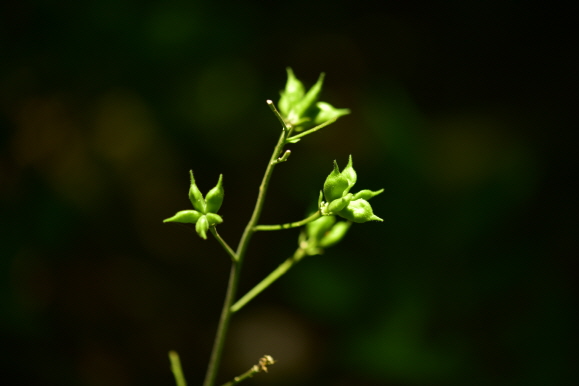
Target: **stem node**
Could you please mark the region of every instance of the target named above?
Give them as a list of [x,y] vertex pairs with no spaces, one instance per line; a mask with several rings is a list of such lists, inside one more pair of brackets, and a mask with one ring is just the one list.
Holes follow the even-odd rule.
[[273,161],[274,166],[275,164],[287,161],[289,157],[291,154],[291,150],[286,150],[282,156]]

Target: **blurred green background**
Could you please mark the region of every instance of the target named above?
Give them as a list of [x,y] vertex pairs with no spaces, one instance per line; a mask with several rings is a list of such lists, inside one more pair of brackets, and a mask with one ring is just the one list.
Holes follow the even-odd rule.
[[[210,189],[223,172],[226,195],[220,234],[235,246],[255,202],[258,185],[280,128],[264,101],[278,99],[288,65],[310,87],[323,70],[327,75],[322,100],[353,111],[334,125],[292,146],[292,158],[276,169],[261,223],[297,221],[314,203],[335,158],[342,167],[351,153],[359,176],[357,188],[386,189],[371,205],[384,222],[355,225],[345,240],[322,256],[308,258],[234,318],[219,381],[224,382],[249,368],[264,353],[279,360],[268,375],[255,376],[247,385],[423,386],[430,385],[571,385],[576,361],[572,281],[576,271],[577,207],[571,185],[575,171],[577,62],[571,55],[571,13],[554,16],[532,2],[512,1],[381,2],[297,1],[283,3],[99,0],[60,2],[25,0],[0,4],[0,242],[0,382],[4,385],[173,385],[166,351],[179,350],[190,386],[202,383],[228,276],[228,258],[213,240],[202,241],[189,229],[160,221],[188,207],[188,169],[194,169],[202,192]],[[253,238],[241,283],[242,294],[294,252],[297,230],[259,234]]]

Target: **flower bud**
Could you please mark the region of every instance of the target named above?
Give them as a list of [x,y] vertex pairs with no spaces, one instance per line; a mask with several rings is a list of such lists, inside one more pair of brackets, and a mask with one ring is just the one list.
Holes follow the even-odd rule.
[[320,241],[318,245],[322,248],[326,248],[334,245],[340,241],[345,235],[352,223],[344,221],[340,221],[335,224],[324,236]]
[[374,215],[371,205],[367,201],[363,199],[358,199],[352,201],[341,211],[337,214],[342,217],[353,222],[359,223],[363,223],[369,221],[383,221],[382,219]]
[[206,207],[206,203],[201,192],[200,191],[197,186],[194,179],[192,169],[190,172],[191,184],[189,192],[189,198],[194,208],[200,212],[204,214],[207,212]]
[[204,238],[202,239],[207,239],[207,237],[206,233],[209,229],[209,224],[206,216],[204,215],[200,217],[199,218],[196,224],[196,231],[200,237]]
[[171,217],[162,221],[165,223],[168,222],[189,223],[193,224],[197,222],[198,220],[202,215],[201,213],[194,210],[185,210],[179,212],[172,217]]
[[207,193],[206,198],[206,205],[207,213],[217,213],[221,206],[223,202],[224,196],[224,190],[222,184],[222,175],[220,175],[217,185]]

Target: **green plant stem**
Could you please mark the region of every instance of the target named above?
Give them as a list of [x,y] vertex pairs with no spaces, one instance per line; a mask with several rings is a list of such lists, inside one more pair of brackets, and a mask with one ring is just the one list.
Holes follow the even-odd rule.
[[187,384],[183,374],[179,356],[176,351],[170,351],[169,353],[169,357],[171,365],[171,369],[174,375],[176,383],[177,386],[187,386]]
[[[258,198],[251,218],[246,227],[238,245],[236,254],[240,263],[242,262],[251,237],[255,231],[254,229],[258,222],[262,212],[265,201],[266,194],[272,174],[276,164],[275,162],[283,150],[288,133],[288,131],[283,130],[279,138],[269,162],[265,173],[259,188]],[[268,101],[269,105],[273,107],[273,103]]]
[[229,326],[230,319],[232,314],[229,309],[235,298],[235,294],[238,286],[241,264],[239,260],[232,263],[224,304],[221,314],[208,368],[203,386],[213,386],[215,381],[221,358],[225,341],[225,337]]
[[285,141],[290,142],[310,134],[315,132],[335,122],[338,118],[333,118],[313,128],[301,133],[291,137]]
[[231,307],[231,312],[236,313],[249,302],[283,275],[306,255],[306,251],[299,247],[295,252],[293,256],[287,259],[264,279],[240,299]]
[[246,372],[236,377],[232,380],[228,382],[221,386],[232,386],[252,377],[257,373],[261,371],[260,370],[258,366],[254,366]]
[[237,255],[221,237],[218,233],[214,225],[211,228],[210,226],[210,230],[213,235],[219,243],[226,251],[230,256],[232,260],[232,262],[236,262],[238,259]]
[[289,229],[293,228],[300,227],[321,217],[321,212],[317,211],[312,215],[307,218],[300,221],[290,223],[273,225],[258,225],[254,227],[254,231],[271,231]]
[[252,377],[257,373],[262,372],[268,372],[268,366],[274,364],[275,362],[271,356],[266,355],[259,359],[259,364],[255,365],[250,369],[244,373],[236,377],[231,381],[221,386],[232,386]]
[[[212,351],[206,375],[203,386],[213,386],[220,363],[226,336],[230,320],[232,314],[231,307],[234,301],[242,265],[247,248],[255,227],[262,212],[268,186],[276,163],[275,162],[282,152],[289,132],[284,120],[281,118],[280,123],[284,126],[269,162],[260,186],[257,201],[252,216],[247,225],[241,238],[236,251],[237,260],[232,263],[229,282]],[[266,101],[279,120],[280,115],[271,101]]]
[[271,100],[267,100],[266,102],[272,111],[276,116],[282,125],[283,130],[286,132],[286,135],[289,135],[290,130],[291,132],[291,127],[285,120],[281,115],[275,106],[275,105]]

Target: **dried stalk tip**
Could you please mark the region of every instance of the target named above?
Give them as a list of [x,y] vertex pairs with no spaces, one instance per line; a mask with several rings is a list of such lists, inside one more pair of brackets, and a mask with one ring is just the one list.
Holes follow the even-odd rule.
[[275,363],[275,360],[269,355],[264,355],[259,361],[259,365],[260,371],[268,372],[267,366]]

